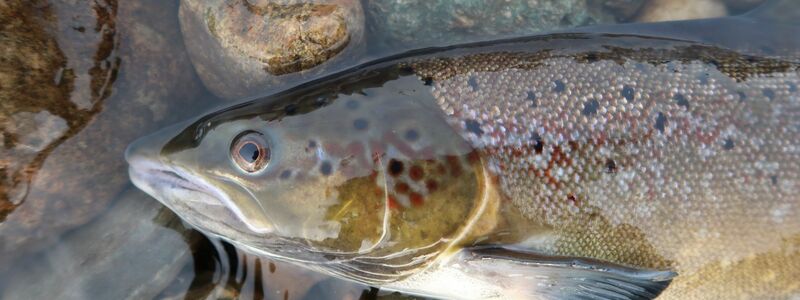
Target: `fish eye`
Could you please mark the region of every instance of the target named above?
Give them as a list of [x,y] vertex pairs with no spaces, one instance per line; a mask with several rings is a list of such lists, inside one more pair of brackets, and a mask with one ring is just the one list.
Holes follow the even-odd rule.
[[252,131],[245,131],[237,136],[233,141],[231,145],[230,154],[231,158],[239,168],[249,173],[254,173],[264,169],[269,162],[271,153],[267,142],[262,133]]

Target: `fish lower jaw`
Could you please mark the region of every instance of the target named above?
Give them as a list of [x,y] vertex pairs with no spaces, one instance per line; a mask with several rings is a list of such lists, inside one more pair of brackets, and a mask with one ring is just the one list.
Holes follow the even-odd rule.
[[206,184],[200,179],[187,174],[177,169],[170,169],[158,167],[156,163],[147,162],[137,165],[132,164],[129,170],[129,175],[132,182],[136,187],[144,191],[166,205],[170,201],[184,201],[198,204],[214,206],[223,206],[220,197],[221,193],[210,185]]

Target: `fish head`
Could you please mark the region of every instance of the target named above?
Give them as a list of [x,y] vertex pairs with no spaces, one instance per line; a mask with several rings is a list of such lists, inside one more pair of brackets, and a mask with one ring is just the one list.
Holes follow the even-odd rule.
[[433,257],[457,237],[474,210],[480,189],[479,157],[447,121],[433,99],[429,88],[413,75],[388,78],[378,86],[343,91],[340,83],[334,92],[304,94],[302,90],[250,102],[207,115],[193,122],[164,129],[131,145],[126,154],[134,184],[168,206],[193,226],[260,254],[318,265],[321,269],[363,282],[390,280],[404,275]]

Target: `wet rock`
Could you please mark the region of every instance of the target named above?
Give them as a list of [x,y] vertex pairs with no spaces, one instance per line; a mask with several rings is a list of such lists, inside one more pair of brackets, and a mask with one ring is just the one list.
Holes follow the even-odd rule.
[[0,298],[5,299],[152,299],[164,289],[181,269],[192,260],[190,247],[201,240],[201,234],[183,226],[179,218],[167,208],[137,189],[132,187],[123,193],[110,209],[98,219],[65,235],[57,245],[42,254],[17,261],[10,270],[0,275]]
[[[32,1],[10,0],[0,5],[0,23],[2,27],[0,58],[0,131],[4,147],[0,148],[0,270],[21,255],[36,252],[54,243],[59,235],[89,221],[106,209],[108,204],[128,183],[123,153],[127,145],[136,138],[169,123],[185,118],[203,107],[199,99],[204,90],[194,74],[180,39],[176,2],[153,0],[117,2],[113,0],[83,1]],[[170,107],[179,113],[168,113]]]
[[728,15],[727,7],[719,0],[650,0],[643,6],[637,19],[640,22],[653,22],[698,19],[720,17]]
[[606,9],[593,9],[592,1],[584,0],[519,0],[497,1],[468,0],[369,0],[366,5],[368,24],[372,24],[370,37],[383,38],[383,41],[370,41],[370,44],[379,43],[390,49],[406,48],[457,43],[504,36],[523,35],[540,31],[603,23],[613,23],[615,19],[614,15]]
[[360,2],[356,0],[259,0],[252,1],[226,0],[203,1],[199,0],[182,0],[180,10],[180,21],[185,44],[198,74],[209,90],[224,99],[237,99],[253,95],[321,73],[333,64],[340,63],[359,55],[363,47],[364,18]]

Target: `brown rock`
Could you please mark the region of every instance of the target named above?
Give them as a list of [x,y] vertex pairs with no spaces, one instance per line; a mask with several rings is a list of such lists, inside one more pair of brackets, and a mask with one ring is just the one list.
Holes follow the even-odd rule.
[[180,10],[180,18],[185,44],[198,74],[208,88],[219,97],[230,100],[259,94],[286,83],[295,82],[321,73],[335,63],[342,63],[360,53],[363,48],[364,17],[359,0],[259,0],[255,1],[225,0],[202,1],[198,0],[182,0]]
[[[176,2],[154,0],[118,2],[114,0],[34,2],[13,0],[0,5],[0,24],[4,24],[2,38],[13,41],[0,51],[0,98],[0,128],[5,146],[0,161],[0,216],[4,217],[0,225],[0,269],[22,254],[40,250],[56,241],[60,234],[87,222],[106,209],[109,202],[126,186],[128,179],[123,154],[126,145],[136,138],[163,125],[184,118],[200,105],[197,98],[203,90],[195,76],[180,39]],[[168,113],[170,107],[180,107],[181,115]]]
[[650,0],[643,6],[637,19],[638,22],[653,22],[698,19],[720,17],[728,15],[727,7],[719,0]]

